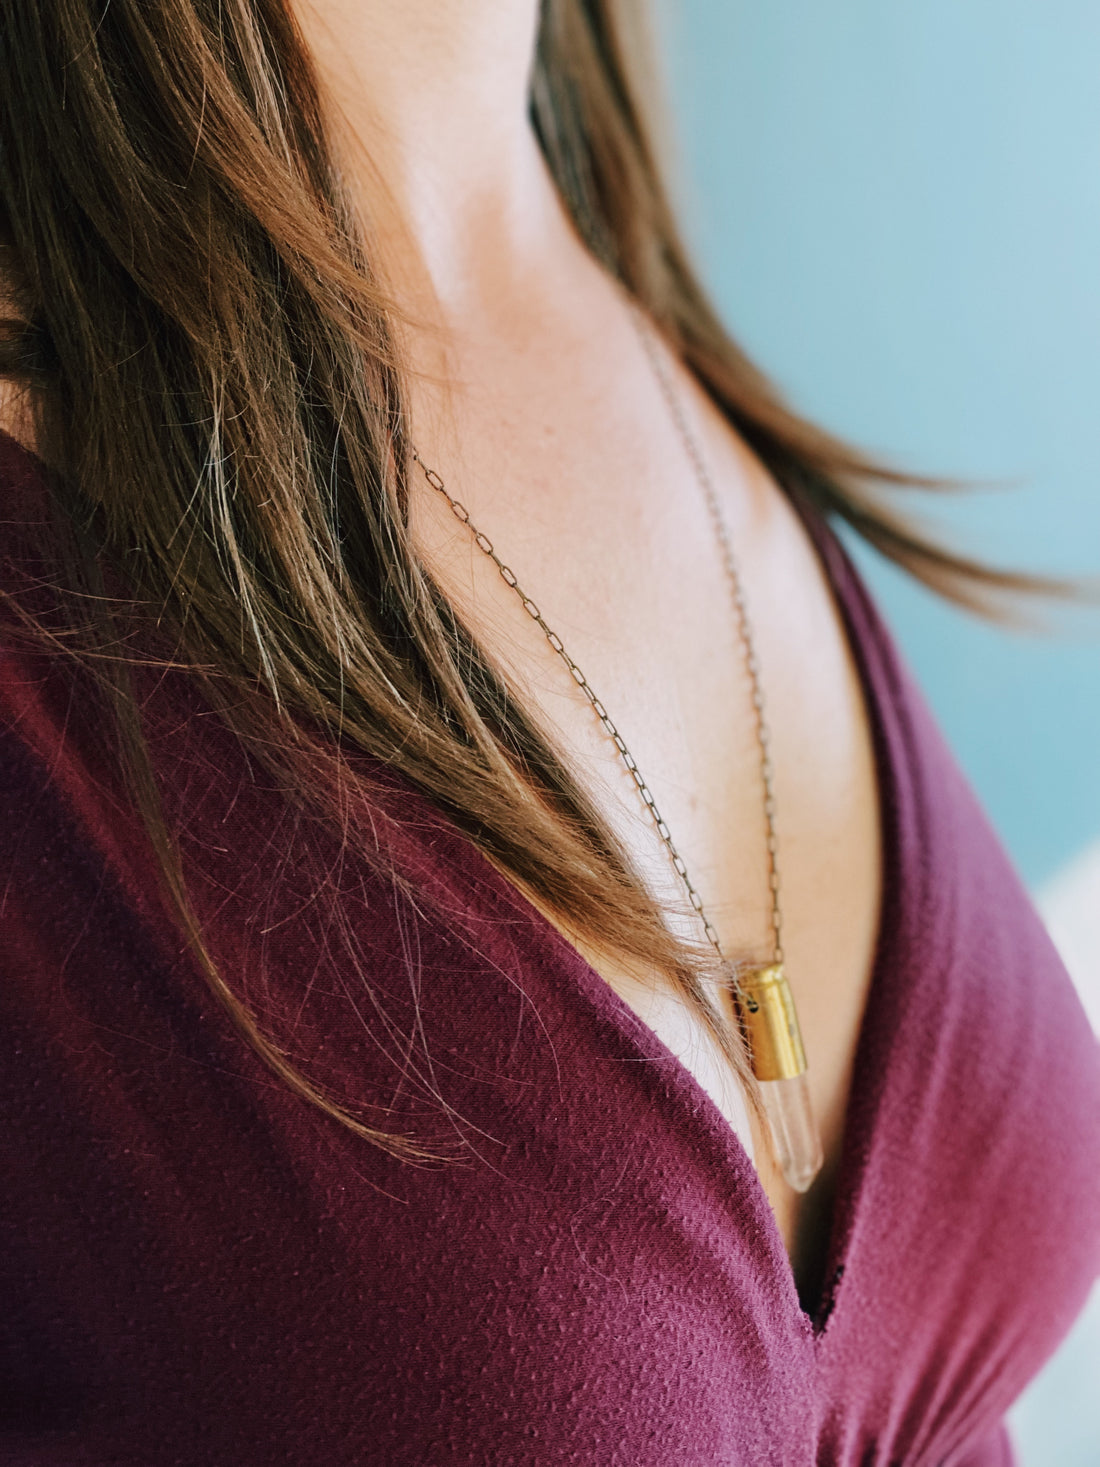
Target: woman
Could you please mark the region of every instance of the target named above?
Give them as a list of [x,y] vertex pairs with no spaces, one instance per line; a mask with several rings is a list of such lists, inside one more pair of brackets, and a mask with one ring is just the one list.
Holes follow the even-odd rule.
[[[830,526],[837,514],[929,583],[971,604],[1028,581],[984,570],[923,542],[866,486],[892,477],[791,414],[729,342],[684,259],[647,140],[634,9],[599,0],[157,0],[14,0],[3,29],[4,488],[4,969],[6,1459],[29,1463],[1005,1463],[1004,1410],[1066,1331],[1098,1267],[1100,1065],[1069,981]],[[791,1026],[762,1032],[752,984],[782,960],[809,1059],[804,1077]],[[761,1055],[782,1039],[798,1062],[778,1080]],[[781,1116],[804,1123],[784,1152]]]

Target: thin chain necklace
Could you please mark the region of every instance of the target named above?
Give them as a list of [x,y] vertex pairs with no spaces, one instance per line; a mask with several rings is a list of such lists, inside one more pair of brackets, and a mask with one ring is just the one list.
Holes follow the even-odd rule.
[[466,507],[448,492],[440,475],[424,463],[414,446],[410,451],[429,485],[445,499],[455,517],[469,529],[477,546],[495,565],[504,582],[515,591],[526,613],[535,622],[585,697],[630,774],[644,806],[710,942],[731,979],[730,987],[749,1046],[776,1157],[788,1183],[797,1191],[805,1191],[822,1165],[821,1145],[810,1100],[806,1061],[793,1000],[784,971],[774,772],[760,671],[742,579],[721,505],[700,446],[689,425],[681,403],[641,311],[631,303],[631,315],[655,377],[702,492],[720,549],[752,691],[752,703],[760,760],[771,910],[772,960],[768,965],[737,972],[727,961],[718,935],[652,792],[619,729],[584,674],[485,533],[475,526]]

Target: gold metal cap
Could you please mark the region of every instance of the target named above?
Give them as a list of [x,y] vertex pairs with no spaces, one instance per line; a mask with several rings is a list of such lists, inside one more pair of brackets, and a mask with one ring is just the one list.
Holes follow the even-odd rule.
[[782,964],[776,964],[750,971],[739,976],[738,1004],[742,1020],[751,1048],[753,1073],[758,1080],[766,1081],[795,1078],[806,1070],[807,1064],[793,1000]]

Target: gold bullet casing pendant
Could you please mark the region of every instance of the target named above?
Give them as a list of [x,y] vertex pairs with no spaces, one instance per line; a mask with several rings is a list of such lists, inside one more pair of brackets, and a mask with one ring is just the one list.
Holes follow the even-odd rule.
[[782,964],[775,964],[749,971],[739,977],[738,1007],[751,1050],[753,1074],[761,1081],[793,1079],[805,1072],[807,1064],[794,1003]]

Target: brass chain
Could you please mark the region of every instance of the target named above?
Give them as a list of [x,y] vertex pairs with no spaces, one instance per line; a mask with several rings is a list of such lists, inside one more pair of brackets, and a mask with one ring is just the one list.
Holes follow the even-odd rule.
[[699,443],[689,426],[682,404],[640,311],[632,306],[635,323],[675,425],[693,468],[707,505],[724,563],[752,690],[751,699],[755,717],[766,828],[766,844],[773,938],[773,964],[780,965],[784,962],[773,761],[759,662],[740,569],[719,499]]
[[[638,308],[631,305],[632,314],[650,363],[705,498],[716,532],[728,578],[751,685],[764,797],[775,965],[783,962],[777,834],[775,823],[774,775],[760,673],[741,576],[718,498],[699,445],[689,427],[681,403]],[[536,602],[524,591],[514,571],[501,559],[489,537],[475,526],[465,505],[451,496],[439,474],[424,463],[414,446],[410,448],[411,457],[420,467],[428,484],[445,499],[456,518],[469,529],[478,548],[493,562],[505,583],[516,592],[526,613],[532,618],[587,700],[630,774],[708,939],[722,961],[726,962],[720,940],[650,789],[622,735],[584,673],[545,620]]]

